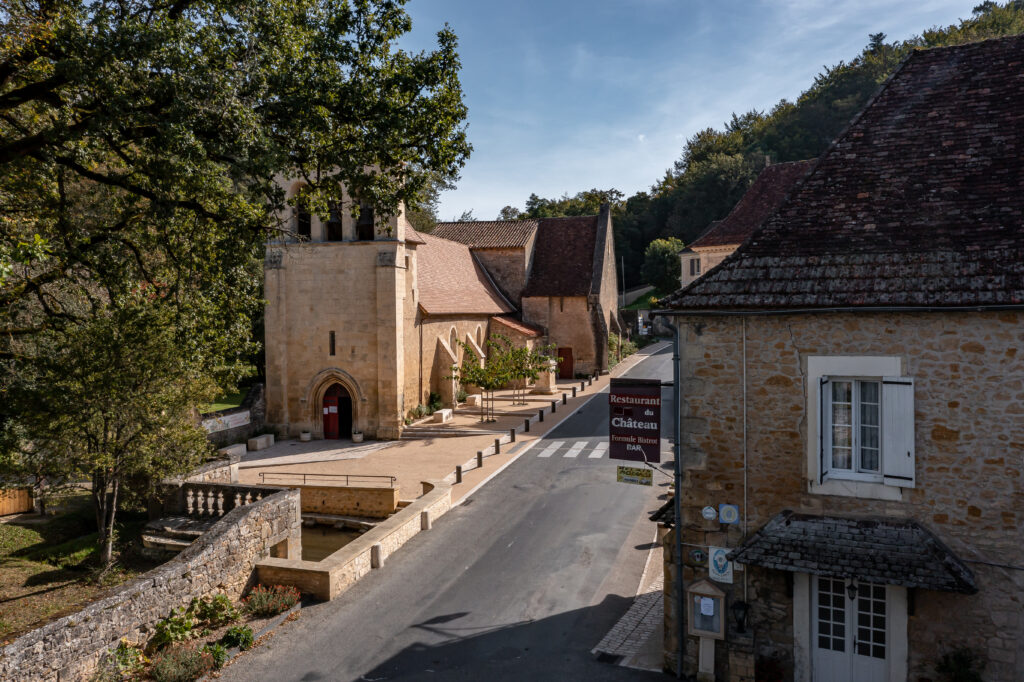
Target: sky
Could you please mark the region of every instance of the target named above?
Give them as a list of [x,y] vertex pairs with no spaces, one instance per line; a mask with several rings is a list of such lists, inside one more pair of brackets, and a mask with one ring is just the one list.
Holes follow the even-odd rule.
[[854,58],[868,42],[868,34],[884,32],[889,40],[905,39],[933,26],[944,26],[970,16],[976,0],[513,0],[410,0],[406,7],[413,20],[413,31],[401,43],[406,49],[430,49],[437,31],[447,22],[458,36],[462,84],[468,111],[468,137],[474,148],[455,190],[442,194],[438,218],[448,221],[471,209],[476,219],[493,220],[505,204],[522,209],[531,192],[551,199],[592,188],[616,188],[629,196],[654,184],[680,155],[685,140],[706,126],[720,128],[733,112],[768,110],[782,98],[795,99],[825,66]]

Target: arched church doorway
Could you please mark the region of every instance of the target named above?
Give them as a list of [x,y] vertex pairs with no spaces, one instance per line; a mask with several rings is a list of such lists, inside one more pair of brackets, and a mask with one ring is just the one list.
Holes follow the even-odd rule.
[[325,392],[323,400],[323,422],[325,439],[331,439],[350,438],[352,433],[352,401],[350,395],[344,386],[338,383],[334,383]]

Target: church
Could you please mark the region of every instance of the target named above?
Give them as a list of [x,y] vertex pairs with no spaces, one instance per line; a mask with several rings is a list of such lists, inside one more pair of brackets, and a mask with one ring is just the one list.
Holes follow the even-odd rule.
[[[454,406],[457,390],[451,380],[452,366],[461,363],[461,344],[468,344],[479,357],[486,357],[487,337],[501,333],[518,345],[557,346],[559,377],[566,378],[607,370],[609,336],[620,332],[611,211],[606,204],[596,216],[489,222],[442,223],[430,234],[419,233],[410,226],[402,207],[382,226],[367,209],[357,218],[338,210],[326,222],[300,209],[291,211],[292,236],[267,244],[265,266],[266,424],[291,437],[308,430],[314,438],[399,438],[409,413],[437,392],[446,406]],[[288,190],[293,197],[301,184]]]

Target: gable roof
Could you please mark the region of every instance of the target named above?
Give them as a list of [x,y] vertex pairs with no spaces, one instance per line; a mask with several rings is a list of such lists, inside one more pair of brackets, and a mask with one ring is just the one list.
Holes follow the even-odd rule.
[[529,338],[538,338],[544,336],[544,329],[540,326],[517,319],[510,316],[497,316],[492,318],[493,322],[497,322],[518,333]]
[[973,594],[978,591],[973,574],[967,566],[927,529],[911,520],[881,519],[857,519],[799,514],[785,509],[728,554],[729,560],[773,569],[917,588]]
[[712,224],[700,237],[689,245],[692,249],[732,246],[740,245],[778,208],[795,182],[806,174],[815,164],[816,160],[808,160],[773,164],[764,169],[725,218]]
[[665,301],[670,308],[694,310],[717,308],[805,308],[875,306],[985,306],[1024,303],[1024,92],[1024,35],[958,46],[913,52],[806,176],[795,184],[786,202],[744,244],[717,267]]
[[532,268],[522,296],[585,296],[590,294],[595,275],[600,275],[600,269],[595,266],[597,237],[600,222],[598,216],[573,217],[540,219],[538,227]]
[[427,313],[433,315],[456,314],[477,314],[498,315],[512,312],[516,309],[500,294],[465,245],[439,238],[431,234],[419,234],[422,244],[416,246],[419,290],[419,305]]
[[448,222],[438,223],[432,234],[442,238],[458,242],[475,249],[496,248],[524,248],[536,231],[538,226],[539,220],[517,220],[515,221],[490,221]]

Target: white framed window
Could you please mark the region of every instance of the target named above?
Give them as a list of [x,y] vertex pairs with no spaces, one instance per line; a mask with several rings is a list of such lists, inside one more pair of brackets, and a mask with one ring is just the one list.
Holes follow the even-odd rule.
[[690,276],[696,276],[700,274],[700,258],[690,258]]
[[809,413],[808,444],[810,492],[885,499],[902,499],[901,488],[915,488],[914,423],[914,378],[900,375],[900,358],[880,357],[833,356],[808,358],[808,403]]

